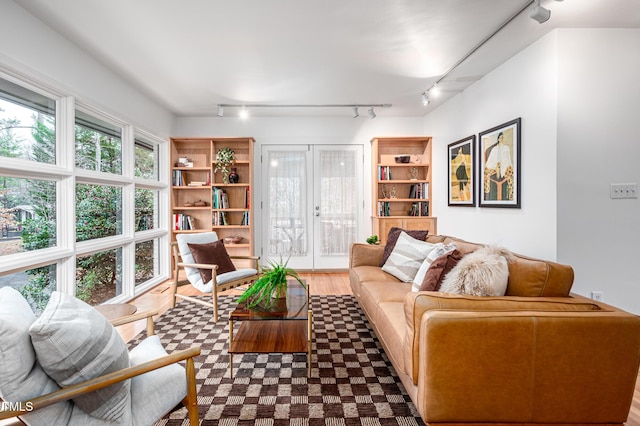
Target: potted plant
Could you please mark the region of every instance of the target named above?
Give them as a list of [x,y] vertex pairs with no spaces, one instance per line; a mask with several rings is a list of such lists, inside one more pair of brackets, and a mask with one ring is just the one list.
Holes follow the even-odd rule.
[[380,244],[379,237],[376,235],[372,235],[366,239],[367,244],[376,245]]
[[290,277],[296,279],[306,290],[306,286],[295,270],[287,266],[288,260],[284,263],[281,258],[279,262],[273,261],[269,262],[270,267],[263,267],[260,278],[253,283],[237,300],[238,303],[244,303],[248,308],[252,308],[261,305],[267,308],[271,307],[278,299],[287,297],[287,278]]
[[235,153],[230,147],[224,147],[217,151],[216,158],[216,164],[214,172],[222,171],[223,183],[229,183],[229,176],[231,167],[235,164],[236,160]]

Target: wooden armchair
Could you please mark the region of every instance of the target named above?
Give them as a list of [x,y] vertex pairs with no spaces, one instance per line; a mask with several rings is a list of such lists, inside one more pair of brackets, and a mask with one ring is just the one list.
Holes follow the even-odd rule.
[[[250,285],[259,278],[259,256],[227,256],[232,260],[249,260],[252,264],[253,268],[246,268],[219,274],[217,262],[200,263],[195,260],[189,244],[206,244],[218,241],[217,232],[207,232],[194,234],[177,234],[177,241],[171,243],[174,256],[174,279],[172,289],[174,295],[173,302],[173,308],[178,298],[213,308],[214,323],[218,321],[218,292],[223,291],[245,285]],[[210,302],[186,295],[178,294],[177,289],[178,284],[188,282],[201,293],[212,296]],[[199,269],[207,269],[211,271],[211,279],[205,283]],[[179,279],[180,269],[184,269],[186,279]]]
[[[99,424],[113,424],[108,420],[92,417],[75,407],[78,398],[130,379],[129,395],[132,414],[128,421],[134,424],[151,424],[171,410],[184,394],[174,390],[183,379],[186,383],[186,395],[182,400],[189,413],[190,425],[199,425],[194,359],[201,351],[199,346],[167,354],[161,346],[158,336],[153,335],[154,331],[152,316],[157,315],[156,311],[143,312],[113,320],[112,325],[121,325],[146,318],[148,337],[129,352],[130,366],[101,376],[60,388],[45,375],[39,358],[28,353],[25,342],[29,340],[29,331],[25,338],[16,334],[30,328],[28,322],[35,323],[29,315],[7,307],[6,303],[14,305],[22,303],[20,294],[13,289],[3,288],[0,292],[0,328],[17,342],[0,349],[4,356],[10,351],[16,352],[5,357],[11,364],[20,364],[19,357],[27,360],[14,369],[25,369],[25,374],[10,372],[3,368],[0,390],[5,402],[0,405],[0,420],[24,416],[28,424],[66,424],[61,418],[69,422]],[[42,383],[35,387],[41,389],[58,389],[39,396],[16,400],[15,395],[34,395],[35,390],[25,390],[25,386],[32,385],[36,380]],[[163,397],[172,393],[175,400],[157,401]],[[14,383],[16,379],[8,375],[16,375],[27,384]],[[14,317],[16,324],[8,324],[9,317]],[[185,361],[185,368],[178,365],[179,361]],[[78,313],[85,318],[87,313]],[[35,366],[30,367],[31,358]],[[50,382],[42,384],[44,378]],[[37,414],[38,410],[43,410],[43,414]],[[59,403],[63,403],[55,407],[50,407]],[[140,409],[146,413],[140,414]]]

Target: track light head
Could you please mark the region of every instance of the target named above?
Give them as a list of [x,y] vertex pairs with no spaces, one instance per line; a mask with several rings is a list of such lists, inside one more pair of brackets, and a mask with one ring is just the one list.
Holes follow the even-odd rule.
[[224,108],[222,106],[218,106],[218,111],[217,116],[219,117],[223,117],[224,115]]
[[371,106],[368,110],[368,114],[371,119],[374,119],[376,116],[375,111],[374,113],[374,108],[372,107]]
[[428,96],[427,92],[423,92],[422,95],[422,103],[425,107],[426,106],[430,103],[430,100]]
[[353,118],[355,118],[359,117],[358,107],[354,107],[356,106],[352,107],[353,113]]
[[530,13],[530,17],[536,21],[541,24],[549,20],[551,12],[547,9],[541,6],[540,5],[540,0],[537,0],[535,5],[533,9],[532,9]]

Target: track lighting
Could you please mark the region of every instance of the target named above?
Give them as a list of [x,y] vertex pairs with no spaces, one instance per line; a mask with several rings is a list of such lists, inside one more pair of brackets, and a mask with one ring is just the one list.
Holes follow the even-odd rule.
[[422,102],[424,106],[427,106],[430,102],[430,100],[428,96],[427,92],[423,92],[422,95]]
[[252,104],[248,105],[244,104],[217,104],[218,110],[217,116],[224,117],[224,108],[240,108],[239,117],[246,120],[249,116],[249,108],[253,109],[266,108],[347,108],[351,108],[353,118],[359,117],[359,107],[368,108],[368,114],[370,118],[375,118],[376,115],[373,109],[376,108],[391,108],[393,104]]
[[530,11],[530,17],[536,21],[541,24],[549,20],[551,12],[547,9],[541,6],[540,5],[540,0],[536,0],[534,8]]

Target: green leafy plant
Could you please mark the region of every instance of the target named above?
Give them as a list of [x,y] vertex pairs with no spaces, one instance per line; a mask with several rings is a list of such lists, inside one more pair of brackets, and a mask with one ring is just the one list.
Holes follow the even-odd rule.
[[252,284],[237,300],[238,303],[245,303],[248,308],[252,308],[261,305],[268,308],[275,303],[277,296],[283,292],[286,294],[287,286],[287,278],[290,277],[296,280],[306,289],[305,284],[294,269],[288,267],[288,260],[284,263],[281,258],[279,262],[273,261],[269,262],[269,267],[263,267],[262,273],[259,279]]
[[234,165],[236,161],[235,153],[230,147],[224,147],[217,151],[216,158],[216,165],[214,171],[215,172],[221,171],[222,173],[224,183],[229,183],[229,178],[230,168]]
[[379,237],[376,235],[372,235],[366,239],[366,242],[369,244],[376,245],[374,244],[379,244]]

